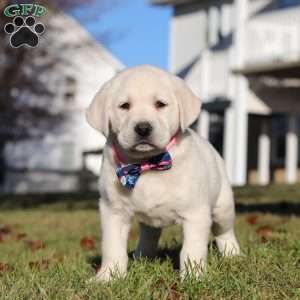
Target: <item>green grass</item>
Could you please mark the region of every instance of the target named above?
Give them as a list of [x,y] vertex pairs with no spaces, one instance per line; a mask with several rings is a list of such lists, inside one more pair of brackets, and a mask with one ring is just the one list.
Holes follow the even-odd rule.
[[[130,261],[128,276],[108,284],[87,284],[86,280],[95,274],[91,264],[100,253],[100,230],[97,210],[79,209],[71,211],[58,208],[54,204],[53,209],[49,205],[46,209],[8,210],[0,212],[0,229],[2,239],[0,243],[0,299],[70,299],[74,300],[85,299],[126,299],[130,300],[163,299],[171,300],[186,299],[300,299],[300,219],[294,216],[280,216],[265,214],[239,215],[236,222],[236,230],[244,255],[231,259],[225,259],[219,256],[213,245],[209,246],[208,270],[201,281],[192,278],[180,283],[178,271],[172,266],[172,258],[150,261]],[[181,243],[181,232],[179,227],[173,226],[164,231],[160,243],[162,249],[178,248]],[[135,223],[129,237],[128,251],[133,250],[136,244],[137,234],[137,227]],[[82,246],[80,242],[83,237],[88,237],[87,242]],[[179,252],[172,251],[173,260]],[[43,242],[43,248],[37,249],[40,243]]]

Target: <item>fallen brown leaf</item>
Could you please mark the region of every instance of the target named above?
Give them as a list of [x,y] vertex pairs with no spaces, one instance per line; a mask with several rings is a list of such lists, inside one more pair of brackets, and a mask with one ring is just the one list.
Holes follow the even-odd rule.
[[181,300],[182,298],[181,294],[180,294],[177,289],[177,285],[178,284],[174,283],[170,286],[170,290],[167,296],[166,300]]
[[13,271],[13,267],[9,264],[8,263],[4,263],[0,262],[0,272],[3,273]]
[[27,237],[27,234],[25,233],[17,233],[14,235],[14,239],[18,241]]
[[47,259],[43,259],[39,261],[31,261],[29,262],[29,266],[31,269],[44,270],[48,269],[50,261]]
[[93,239],[89,237],[84,237],[80,240],[80,244],[83,249],[87,250],[91,250],[95,249],[95,243]]
[[38,251],[37,250],[45,248],[45,245],[43,241],[41,240],[25,240],[24,242],[29,249],[34,252],[34,251]]
[[246,218],[247,223],[251,225],[255,225],[257,222],[257,216],[255,215],[251,215]]
[[261,238],[262,242],[266,242],[272,237],[273,233],[273,229],[269,225],[265,225],[260,227],[256,230],[256,232]]
[[11,226],[7,225],[3,225],[5,226],[1,226],[0,229],[0,234],[3,235],[10,234],[12,233],[12,229]]

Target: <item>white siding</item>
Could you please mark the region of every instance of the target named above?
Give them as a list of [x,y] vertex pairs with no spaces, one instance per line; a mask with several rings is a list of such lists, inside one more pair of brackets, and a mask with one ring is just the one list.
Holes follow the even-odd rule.
[[190,63],[199,56],[200,52],[204,49],[207,44],[207,27],[206,25],[207,21],[207,17],[205,11],[198,9],[194,9],[187,13],[181,14],[179,13],[172,18],[170,26],[170,55],[169,68],[171,72],[176,73],[178,72]]

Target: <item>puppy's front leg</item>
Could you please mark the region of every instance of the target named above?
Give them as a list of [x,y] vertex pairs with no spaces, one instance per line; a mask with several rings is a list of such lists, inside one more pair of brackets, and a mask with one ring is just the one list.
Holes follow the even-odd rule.
[[197,218],[187,219],[183,222],[183,244],[182,249],[180,255],[180,265],[181,277],[184,279],[190,272],[194,272],[197,276],[201,276],[205,266],[208,248],[208,243],[211,225],[211,219],[208,212],[207,213],[202,211]]
[[128,256],[127,255],[127,244],[128,234],[130,227],[130,220],[129,216],[118,211],[113,210],[109,205],[105,199],[101,199],[100,204],[102,235],[102,261],[101,268],[97,274],[96,277],[97,280],[109,281],[112,277],[113,272],[117,275],[125,275],[127,271]]

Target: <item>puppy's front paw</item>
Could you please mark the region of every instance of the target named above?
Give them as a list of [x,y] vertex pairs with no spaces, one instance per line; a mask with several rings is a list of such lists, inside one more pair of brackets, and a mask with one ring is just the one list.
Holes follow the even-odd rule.
[[94,276],[88,280],[88,283],[106,282],[108,282],[112,280],[113,276],[112,277],[112,272],[111,272],[108,270],[104,271],[100,271]]
[[188,279],[188,277],[196,278],[200,280],[203,276],[206,270],[206,265],[204,262],[198,263],[192,262],[194,263],[188,262],[185,265],[185,267],[181,269],[180,274],[181,281]]
[[117,268],[113,267],[101,267],[101,268],[94,277],[90,278],[88,281],[88,283],[104,282],[108,282],[113,280],[117,278],[125,277],[126,273],[127,272],[120,272]]

